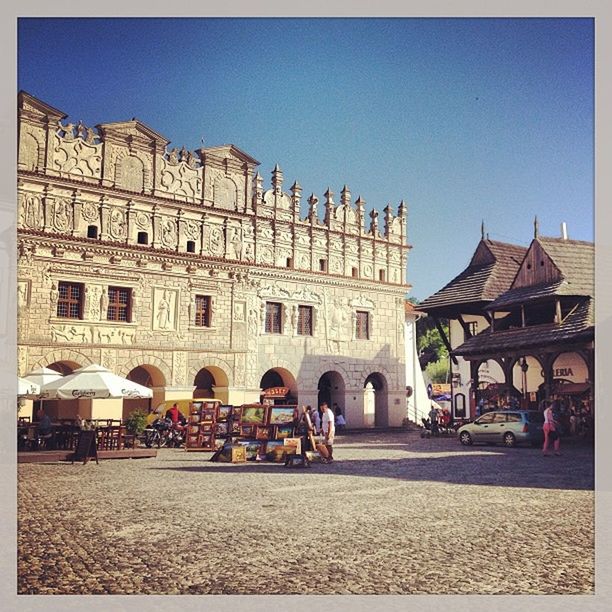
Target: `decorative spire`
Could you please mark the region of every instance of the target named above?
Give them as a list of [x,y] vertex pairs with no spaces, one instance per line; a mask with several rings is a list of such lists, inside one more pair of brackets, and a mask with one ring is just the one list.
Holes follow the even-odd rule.
[[391,232],[391,226],[393,219],[392,209],[390,204],[388,203],[386,207],[382,211],[386,214],[384,219],[385,223],[384,228],[384,235],[388,238]]
[[364,211],[366,202],[359,195],[355,203],[357,214],[357,223],[361,232],[364,228]]
[[484,220],[482,220],[481,225],[481,240],[484,240],[485,238],[485,227]]
[[341,192],[341,204],[344,206],[350,206],[351,194],[349,189],[345,184]]
[[253,195],[253,204],[255,209],[257,208],[258,204],[262,202],[263,196],[263,177],[257,172],[253,179],[254,190]]
[[537,214],[534,219],[534,238],[538,238],[539,236],[539,224],[537,216]]
[[317,205],[319,200],[312,192],[308,199],[309,209],[308,215],[308,219],[312,222],[310,223],[315,223],[317,219]]
[[328,226],[330,222],[332,217],[332,212],[335,205],[333,198],[334,193],[328,187],[324,195],[326,199],[325,206],[325,214],[324,223]]
[[290,189],[292,194],[292,199],[294,207],[294,212],[299,215],[302,190],[302,188],[296,180]]
[[281,195],[282,192],[283,174],[278,164],[276,164],[272,172],[272,184],[274,191],[275,195]]
[[370,231],[376,238],[376,235],[378,231],[378,216],[379,214],[377,210],[373,209],[370,213],[369,215],[371,219],[370,227]]

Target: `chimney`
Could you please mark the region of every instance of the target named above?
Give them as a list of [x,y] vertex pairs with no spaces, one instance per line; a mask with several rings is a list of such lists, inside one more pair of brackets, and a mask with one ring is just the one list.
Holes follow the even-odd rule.
[[568,240],[567,226],[566,222],[562,222],[561,225],[561,236],[563,240]]

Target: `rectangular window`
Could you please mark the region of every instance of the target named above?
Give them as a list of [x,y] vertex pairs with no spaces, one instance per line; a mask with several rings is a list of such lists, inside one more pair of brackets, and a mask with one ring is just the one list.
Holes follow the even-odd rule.
[[211,297],[209,296],[195,295],[195,318],[194,325],[200,327],[210,327],[211,323]]
[[313,336],[313,308],[309,306],[298,305],[298,315],[297,334],[302,335]]
[[265,333],[272,333],[281,334],[281,327],[282,307],[280,303],[267,302],[266,305]]
[[108,298],[109,304],[107,309],[106,318],[111,321],[127,322],[131,322],[131,294],[132,290],[128,288],[116,287],[108,286]]
[[356,311],[356,339],[369,339],[369,313],[366,311]]
[[83,285],[79,283],[59,282],[58,287],[58,291],[57,316],[75,319],[82,319],[82,313]]

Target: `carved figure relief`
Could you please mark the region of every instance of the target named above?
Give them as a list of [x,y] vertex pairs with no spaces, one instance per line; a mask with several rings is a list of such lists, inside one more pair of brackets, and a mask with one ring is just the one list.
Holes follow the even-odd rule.
[[186,353],[182,352],[173,352],[173,383],[179,385],[185,384],[186,376],[186,372],[187,360]]
[[108,311],[109,301],[108,293],[106,288],[103,288],[100,298],[100,315],[102,319],[106,319]]
[[90,202],[85,202],[82,206],[81,211],[82,217],[86,222],[90,222],[98,220],[98,209],[96,205]]
[[95,321],[99,321],[101,312],[100,308],[101,304],[101,298],[102,288],[98,285],[85,285],[86,292],[85,309],[85,318]]
[[29,281],[18,281],[18,287],[17,298],[18,308],[20,311],[25,308],[29,307]]
[[90,330],[87,328],[68,325],[62,325],[60,326],[51,326],[51,338],[53,342],[64,342],[87,343],[91,342],[91,337]]
[[185,224],[185,233],[187,237],[193,240],[198,240],[200,233],[200,226],[196,221],[188,220]]
[[217,225],[211,227],[209,240],[210,250],[211,254],[218,256],[223,255],[224,251],[224,245],[223,234],[221,228]]
[[50,301],[53,315],[54,314],[56,314],[57,310],[57,305],[59,297],[59,293],[58,288],[56,283],[52,283],[52,285],[50,293]]
[[53,219],[55,228],[60,231],[67,231],[71,229],[72,225],[71,212],[71,206],[66,200],[57,200],[54,204],[54,214]]
[[119,239],[123,239],[125,236],[125,216],[123,211],[117,208],[113,208],[110,213],[110,235],[114,238]]
[[235,227],[232,231],[230,242],[231,242],[232,251],[231,255],[237,259],[241,259],[242,251],[242,242],[240,236],[240,230]]
[[165,219],[162,224],[162,243],[164,246],[174,248],[176,245],[177,238],[176,231],[176,225],[173,220],[169,219]]
[[26,226],[32,228],[41,228],[43,224],[43,209],[40,197],[33,195],[29,196],[26,196],[25,203],[25,217],[24,221]]
[[112,371],[116,371],[116,351],[112,349],[102,349],[100,353],[101,357],[100,362],[102,366],[107,368]]
[[117,187],[121,189],[132,191],[140,193],[144,190],[144,164],[138,157],[129,155],[117,160],[115,168],[115,182]]
[[253,244],[249,243],[245,245],[244,255],[244,259],[248,262],[253,262],[254,260],[254,249]]
[[[160,184],[163,190],[167,192],[192,198],[200,197],[202,185],[201,171],[195,168],[193,155],[191,158],[191,165],[187,160],[190,154],[181,156],[181,161],[179,162],[174,149],[170,154],[169,160],[161,159]],[[171,162],[176,158],[176,163]]]
[[176,329],[176,314],[177,292],[174,290],[161,289],[157,288],[154,291],[154,303],[153,328],[164,331],[171,331]]
[[234,321],[239,322],[245,322],[245,318],[246,304],[244,301],[236,301],[234,304],[234,308],[233,317]]
[[[100,178],[101,174],[102,144],[93,144],[96,137],[92,129],[91,134],[88,140],[73,137],[68,131],[63,138],[56,136],[53,154],[53,169],[62,173],[68,173],[91,178]],[[85,137],[84,131],[81,131],[81,136]]]
[[261,251],[261,263],[272,265],[274,260],[273,259],[273,253],[271,248],[269,247],[264,247]]
[[[257,311],[256,307],[252,307],[249,311],[248,318],[248,333],[249,337],[253,338],[258,336],[259,332],[259,327]],[[265,315],[265,307],[264,309],[264,317]]]

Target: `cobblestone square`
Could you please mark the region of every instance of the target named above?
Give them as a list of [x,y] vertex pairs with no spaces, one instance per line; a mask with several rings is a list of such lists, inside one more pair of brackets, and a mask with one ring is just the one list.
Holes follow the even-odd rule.
[[335,449],[336,463],[289,470],[277,463],[218,464],[207,461],[211,454],[162,449],[156,459],[110,460],[86,464],[19,464],[18,592],[22,594],[586,594],[594,593],[594,449],[579,443],[564,444],[562,457],[543,458],[537,448],[463,447],[453,438],[421,439],[417,433],[381,433],[340,435]]

